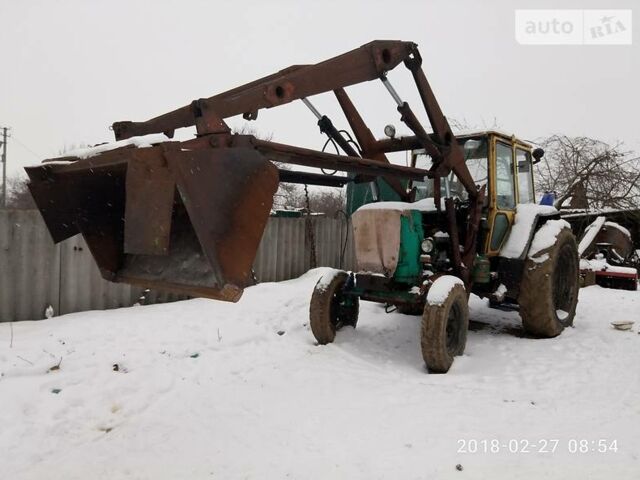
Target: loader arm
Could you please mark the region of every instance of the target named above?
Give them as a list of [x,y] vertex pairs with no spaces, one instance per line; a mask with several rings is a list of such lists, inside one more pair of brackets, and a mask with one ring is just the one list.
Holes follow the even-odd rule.
[[[255,81],[200,101],[216,113],[222,119],[242,114],[248,119],[254,119],[260,109],[276,107],[300,99],[367,81],[374,80],[404,61],[416,48],[415,43],[398,41],[374,41],[349,52],[314,65],[293,66]],[[175,129],[197,125],[192,105],[187,105],[168,113],[151,119],[145,122],[116,122],[112,125],[116,140],[154,133],[165,133],[171,138]]]
[[[436,164],[433,169],[433,177],[444,177],[453,169],[471,198],[477,196],[477,190],[464,161],[463,153],[457,143],[449,124],[440,107],[421,67],[422,58],[414,42],[376,40],[346,53],[314,65],[296,65],[223,93],[204,99],[197,100],[188,105],[144,122],[119,121],[112,125],[116,140],[156,133],[164,133],[171,138],[177,128],[196,126],[204,111],[212,112],[219,120],[220,129],[199,129],[197,134],[224,133],[225,129],[224,119],[241,114],[249,121],[257,118],[259,110],[278,106],[326,92],[334,91],[365,155],[369,158],[389,163],[387,159],[359,114],[343,88],[360,83],[380,79],[387,85],[386,73],[403,62],[412,74],[434,133],[429,137],[406,102],[402,102],[395,96],[402,119],[416,135],[421,146],[431,154]],[[387,180],[401,197],[407,197],[396,180]]]
[[[118,148],[93,152],[83,157],[68,157],[27,169],[33,196],[55,242],[82,232],[105,279],[237,302],[244,288],[253,282],[251,270],[279,182],[289,182],[333,186],[382,178],[406,201],[412,197],[398,180],[432,178],[436,184],[453,170],[469,194],[471,206],[465,232],[460,232],[451,214],[447,226],[452,238],[466,238],[461,254],[454,257],[454,269],[469,286],[468,267],[473,262],[483,191],[478,192],[466,167],[462,153],[421,68],[422,60],[415,43],[399,41],[374,41],[354,50],[314,65],[296,65],[210,98],[195,100],[191,104],[144,122],[115,122],[113,126]],[[286,104],[296,100],[302,100],[316,117],[320,131],[339,145],[345,154],[331,154],[232,133],[224,119],[240,114],[250,121],[257,118],[259,110]],[[376,140],[344,90],[348,86],[372,80],[381,80],[397,104],[402,121],[413,131],[414,137],[389,141]],[[387,79],[387,72],[403,63],[411,72],[434,133],[428,134],[408,104],[401,99]],[[311,104],[310,96],[333,91],[358,142],[352,142]],[[433,167],[427,170],[391,164],[385,154],[410,144],[416,144],[432,155]],[[164,141],[143,149],[125,143],[134,137],[162,133],[171,138],[177,128],[196,126],[197,137],[183,142]],[[347,172],[348,176],[334,176],[277,169],[272,161]],[[440,189],[436,187],[436,207],[440,209]]]

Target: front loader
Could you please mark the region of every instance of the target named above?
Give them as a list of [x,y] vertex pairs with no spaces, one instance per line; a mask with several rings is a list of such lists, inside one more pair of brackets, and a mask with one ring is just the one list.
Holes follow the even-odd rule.
[[[360,299],[391,304],[403,312],[422,314],[422,353],[429,370],[444,373],[465,347],[468,318],[467,299],[471,292],[498,302],[519,303],[525,329],[538,337],[556,336],[573,321],[578,293],[578,256],[574,237],[555,211],[524,204],[533,198],[531,146],[493,131],[456,139],[438,104],[422,69],[422,58],[414,42],[376,41],[315,65],[297,65],[210,98],[196,100],[186,106],[144,122],[114,122],[115,142],[28,168],[31,192],[56,243],[81,232],[105,279],[235,302],[253,281],[251,268],[280,182],[341,187],[348,184],[358,268],[353,272],[337,271],[320,279],[311,298],[310,326],[319,344],[330,343],[342,326],[356,326]],[[233,134],[225,120],[236,115],[255,121],[260,110],[295,102],[302,101],[316,118],[320,130],[343,151],[335,154],[262,140],[251,135]],[[379,140],[372,134],[345,89],[367,81],[380,81],[396,105],[401,120],[414,135]],[[430,133],[389,81],[387,73],[402,64],[409,70],[428,118]],[[337,127],[314,106],[310,97],[328,92],[334,95],[354,136]],[[412,151],[412,166],[390,164],[387,153]],[[278,168],[279,163],[343,172],[335,175]],[[195,139],[172,141],[176,129],[195,126]]]

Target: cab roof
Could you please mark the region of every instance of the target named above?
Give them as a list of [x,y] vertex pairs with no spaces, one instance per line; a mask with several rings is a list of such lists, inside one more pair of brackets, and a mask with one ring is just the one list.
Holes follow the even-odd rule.
[[519,138],[512,134],[497,130],[482,130],[480,131],[468,131],[454,132],[457,139],[461,139],[472,138],[480,136],[485,136],[494,135],[506,140],[510,142],[514,140],[518,143],[530,148],[532,148],[532,144]]

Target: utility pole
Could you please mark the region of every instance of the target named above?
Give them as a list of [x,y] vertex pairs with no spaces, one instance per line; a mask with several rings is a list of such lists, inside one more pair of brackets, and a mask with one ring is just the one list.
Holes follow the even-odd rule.
[[6,157],[7,143],[7,132],[8,128],[3,126],[2,157],[3,172],[2,183],[2,208],[6,208],[7,200],[6,175],[6,169],[7,161]]

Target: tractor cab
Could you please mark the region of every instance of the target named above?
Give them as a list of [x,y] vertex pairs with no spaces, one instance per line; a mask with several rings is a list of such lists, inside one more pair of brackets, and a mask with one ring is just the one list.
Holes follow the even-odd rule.
[[[368,188],[378,194],[377,198],[358,207],[352,215],[357,271],[374,273],[402,285],[421,285],[427,276],[455,271],[455,251],[465,245],[468,249],[468,232],[463,228],[458,229],[455,240],[451,238],[451,224],[465,226],[472,214],[472,203],[469,191],[453,172],[439,181],[440,194],[434,190],[438,184],[430,177],[408,182],[407,188],[412,194],[413,202],[401,202],[394,197],[394,193],[372,184]],[[478,234],[475,241],[475,254],[468,262],[471,282],[475,284],[477,293],[492,292],[495,286],[489,274],[501,269],[500,253],[515,222],[517,204],[535,203],[535,195],[532,171],[534,152],[531,145],[495,130],[458,136],[457,141],[463,153],[465,165],[478,191],[483,190]],[[433,165],[431,157],[422,148],[410,151],[410,167],[429,171]],[[451,220],[445,204],[447,200],[455,205],[450,214],[456,216]],[[540,158],[543,152],[535,151],[536,157]]]
[[[516,204],[535,203],[535,196],[532,166],[534,162],[531,145],[516,138],[496,131],[487,131],[458,136],[457,140],[464,153],[465,163],[478,188],[485,186],[487,194],[484,203],[482,216],[485,220],[482,226],[485,234],[480,237],[478,252],[493,257],[498,254],[507,237],[515,218]],[[444,178],[440,186],[442,198],[451,197],[463,203],[468,200],[468,194],[456,176],[452,173]],[[434,182],[430,178],[423,181],[412,182],[408,187],[415,188],[415,200],[419,201],[434,197]],[[432,166],[431,158],[422,150],[413,150],[411,154],[411,166],[428,169]],[[539,159],[542,155],[542,151],[535,151]]]

